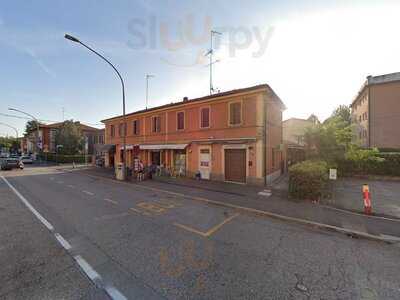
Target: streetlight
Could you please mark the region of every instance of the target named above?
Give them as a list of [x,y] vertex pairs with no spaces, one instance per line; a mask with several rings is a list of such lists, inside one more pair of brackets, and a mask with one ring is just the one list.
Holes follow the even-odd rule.
[[37,130],[35,137],[35,147],[37,152],[41,152],[38,150],[40,149],[38,145],[39,137],[39,122],[37,118],[30,114],[26,112],[13,108],[8,108],[8,110],[12,111],[19,112],[28,116],[34,120],[36,124]]
[[124,134],[123,135],[123,179],[126,179],[126,135],[127,127],[125,113],[125,93],[124,82],[119,72],[113,64],[102,55],[97,52],[93,49],[85,44],[75,37],[72,36],[68,34],[65,34],[65,38],[71,41],[79,44],[83,46],[98,56],[110,65],[117,74],[121,82],[122,87],[123,117],[123,123],[124,121],[123,130]]
[[148,108],[148,84],[149,78],[152,78],[156,76],[152,75],[146,74],[146,111]]
[[[0,125],[3,125],[8,127],[12,129],[16,132],[16,141],[18,145],[18,132],[17,128],[14,127],[8,124],[0,122]],[[18,151],[19,146],[17,149],[17,153]]]

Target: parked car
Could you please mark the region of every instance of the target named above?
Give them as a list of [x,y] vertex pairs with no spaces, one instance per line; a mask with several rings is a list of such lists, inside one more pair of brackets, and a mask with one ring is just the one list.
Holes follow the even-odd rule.
[[24,164],[31,164],[33,163],[33,159],[29,156],[21,156],[19,159],[19,161],[23,163]]
[[14,168],[18,168],[22,167],[23,169],[23,164],[20,164],[19,160],[14,158],[3,158],[1,161],[0,165],[0,169],[3,170],[10,170]]

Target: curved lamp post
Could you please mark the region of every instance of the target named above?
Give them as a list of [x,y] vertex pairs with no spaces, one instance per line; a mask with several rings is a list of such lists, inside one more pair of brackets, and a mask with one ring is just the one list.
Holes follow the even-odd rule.
[[37,130],[35,140],[35,147],[38,153],[39,151],[40,153],[38,144],[39,136],[39,130],[40,130],[39,126],[39,122],[37,118],[30,114],[26,112],[13,108],[8,108],[8,110],[12,111],[19,112],[28,116],[34,120],[36,124],[37,128]]
[[122,93],[123,115],[123,124],[124,122],[123,129],[123,179],[127,178],[126,177],[126,135],[127,127],[125,115],[125,91],[124,82],[121,75],[114,65],[102,55],[97,52],[93,49],[85,44],[75,37],[72,36],[68,34],[65,34],[65,38],[71,41],[79,44],[86,48],[98,56],[102,59],[113,68],[113,69],[117,74],[121,82],[122,88]]

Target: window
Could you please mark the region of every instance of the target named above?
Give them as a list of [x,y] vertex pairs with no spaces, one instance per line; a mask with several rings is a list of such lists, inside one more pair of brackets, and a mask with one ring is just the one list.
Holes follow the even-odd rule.
[[126,127],[126,123],[120,123],[118,129],[118,133],[120,137],[124,136]]
[[116,126],[112,125],[110,127],[110,133],[111,137],[114,137],[115,135],[115,127]]
[[178,112],[177,115],[177,130],[183,130],[184,128],[184,112]]
[[241,102],[235,102],[229,104],[229,124],[232,125],[237,125],[241,124]]
[[362,119],[361,118],[361,114],[359,117],[359,121],[360,123]]
[[139,120],[134,120],[133,123],[133,134],[135,135],[139,135],[140,133],[140,124]]
[[152,117],[152,132],[160,132],[161,130],[161,120],[160,116],[154,116],[156,117]]
[[201,118],[200,127],[202,128],[206,128],[210,127],[210,110],[207,106],[207,108],[202,108],[201,111]]

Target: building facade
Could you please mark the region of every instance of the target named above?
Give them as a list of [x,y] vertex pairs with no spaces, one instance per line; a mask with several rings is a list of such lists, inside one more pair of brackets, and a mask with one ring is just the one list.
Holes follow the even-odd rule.
[[197,174],[201,174],[201,178],[215,180],[254,184],[265,184],[280,175],[282,156],[281,152],[282,138],[282,111],[285,105],[267,84],[236,90],[189,100],[185,97],[183,101],[132,113],[126,115],[125,124],[122,115],[101,121],[105,124],[106,134],[106,146],[111,150],[105,161],[106,166],[121,163],[123,159],[123,136],[126,129],[127,166],[134,169],[135,158],[142,160],[145,166],[156,165],[168,171],[169,174],[177,174],[193,177]]
[[351,105],[352,115],[352,120],[355,130],[354,135],[355,141],[364,147],[393,148],[400,149],[400,136],[399,132],[400,120],[400,73],[393,73],[379,76],[368,76],[366,81],[355,98]]
[[[23,153],[33,153],[37,150],[35,146],[36,141],[36,137],[38,136],[38,143],[39,147],[43,152],[52,153],[56,153],[56,135],[59,128],[64,124],[61,122],[57,123],[49,124],[39,124],[39,131],[38,135],[37,134],[37,130],[32,131],[28,136],[24,137],[21,143]],[[104,144],[105,137],[104,136],[104,129],[99,129],[77,122],[80,128],[83,137],[87,146],[87,154],[95,154],[95,144]]]
[[284,155],[285,169],[287,170],[289,166],[301,161],[305,160],[305,143],[304,136],[307,128],[314,126],[319,122],[317,119],[312,119],[313,114],[309,119],[291,118],[283,121],[283,135],[284,151]]

